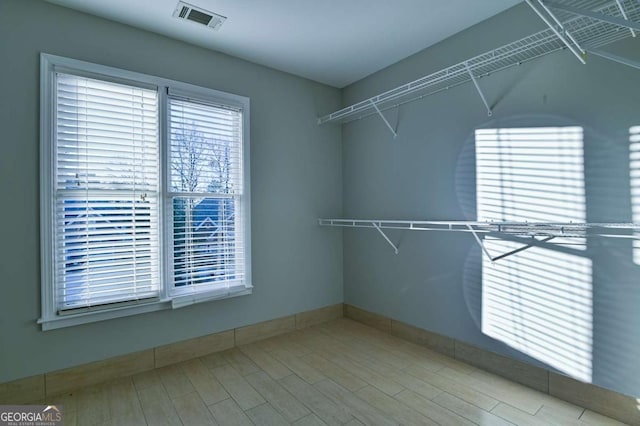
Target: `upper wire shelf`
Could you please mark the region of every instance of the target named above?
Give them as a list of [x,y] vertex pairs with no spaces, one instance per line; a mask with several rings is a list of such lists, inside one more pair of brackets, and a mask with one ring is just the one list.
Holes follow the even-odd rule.
[[[474,80],[555,52],[568,47],[556,34],[557,29],[549,28],[474,57],[349,106],[319,118],[318,124],[333,123],[346,123],[376,114],[468,82],[477,84]],[[555,14],[562,23],[562,30],[572,35],[573,39],[587,51],[630,37],[634,33],[621,25],[560,10]],[[640,1],[632,0],[597,1],[591,0],[555,0],[555,4],[592,12],[619,20],[629,20],[633,26],[640,22]],[[492,110],[487,106],[490,115]]]

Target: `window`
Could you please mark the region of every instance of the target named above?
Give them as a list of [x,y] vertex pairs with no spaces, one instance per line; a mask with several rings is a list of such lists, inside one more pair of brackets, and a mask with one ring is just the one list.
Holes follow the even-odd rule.
[[179,295],[196,295],[204,291],[224,294],[232,290],[244,289],[244,257],[242,209],[243,178],[240,165],[242,161],[242,111],[222,105],[201,102],[170,94],[169,100],[169,132],[170,186],[168,195],[173,213],[171,230],[173,241],[173,269],[172,273],[173,293]]
[[42,329],[54,328],[250,293],[251,289],[249,207],[248,99],[183,83],[44,54],[41,59],[41,212],[42,258]]

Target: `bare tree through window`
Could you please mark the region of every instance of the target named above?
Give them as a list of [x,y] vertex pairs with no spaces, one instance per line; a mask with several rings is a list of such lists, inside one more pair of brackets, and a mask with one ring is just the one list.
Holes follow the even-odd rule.
[[178,101],[172,104],[171,141],[171,159],[172,191],[178,195],[173,200],[174,232],[174,277],[176,286],[193,285],[229,278],[230,271],[229,264],[233,265],[234,200],[232,196],[234,192],[233,181],[234,157],[230,147],[230,139],[233,135],[225,134],[224,126],[218,125],[219,116],[225,112],[211,111],[200,105],[195,106]]

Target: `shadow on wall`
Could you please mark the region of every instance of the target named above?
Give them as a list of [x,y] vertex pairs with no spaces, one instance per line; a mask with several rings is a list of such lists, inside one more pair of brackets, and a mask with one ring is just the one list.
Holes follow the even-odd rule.
[[[592,237],[586,239],[555,239],[543,247],[535,247],[492,263],[474,246],[465,263],[464,294],[468,308],[480,331],[510,348],[577,379],[636,396],[640,395],[640,293],[639,244],[623,239]],[[606,139],[567,120],[547,117],[521,117],[489,123],[472,136],[461,153],[456,184],[460,203],[468,220],[571,222],[623,222],[640,221],[640,127],[634,127],[622,137]],[[485,243],[490,252],[497,254],[518,248],[521,244],[505,240],[487,239]]]

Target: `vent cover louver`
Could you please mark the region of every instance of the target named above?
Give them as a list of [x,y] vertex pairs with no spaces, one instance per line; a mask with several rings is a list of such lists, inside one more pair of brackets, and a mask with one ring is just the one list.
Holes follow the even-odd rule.
[[204,25],[214,30],[218,30],[227,18],[226,17],[203,9],[181,1],[179,1],[173,13],[174,17],[187,20]]

